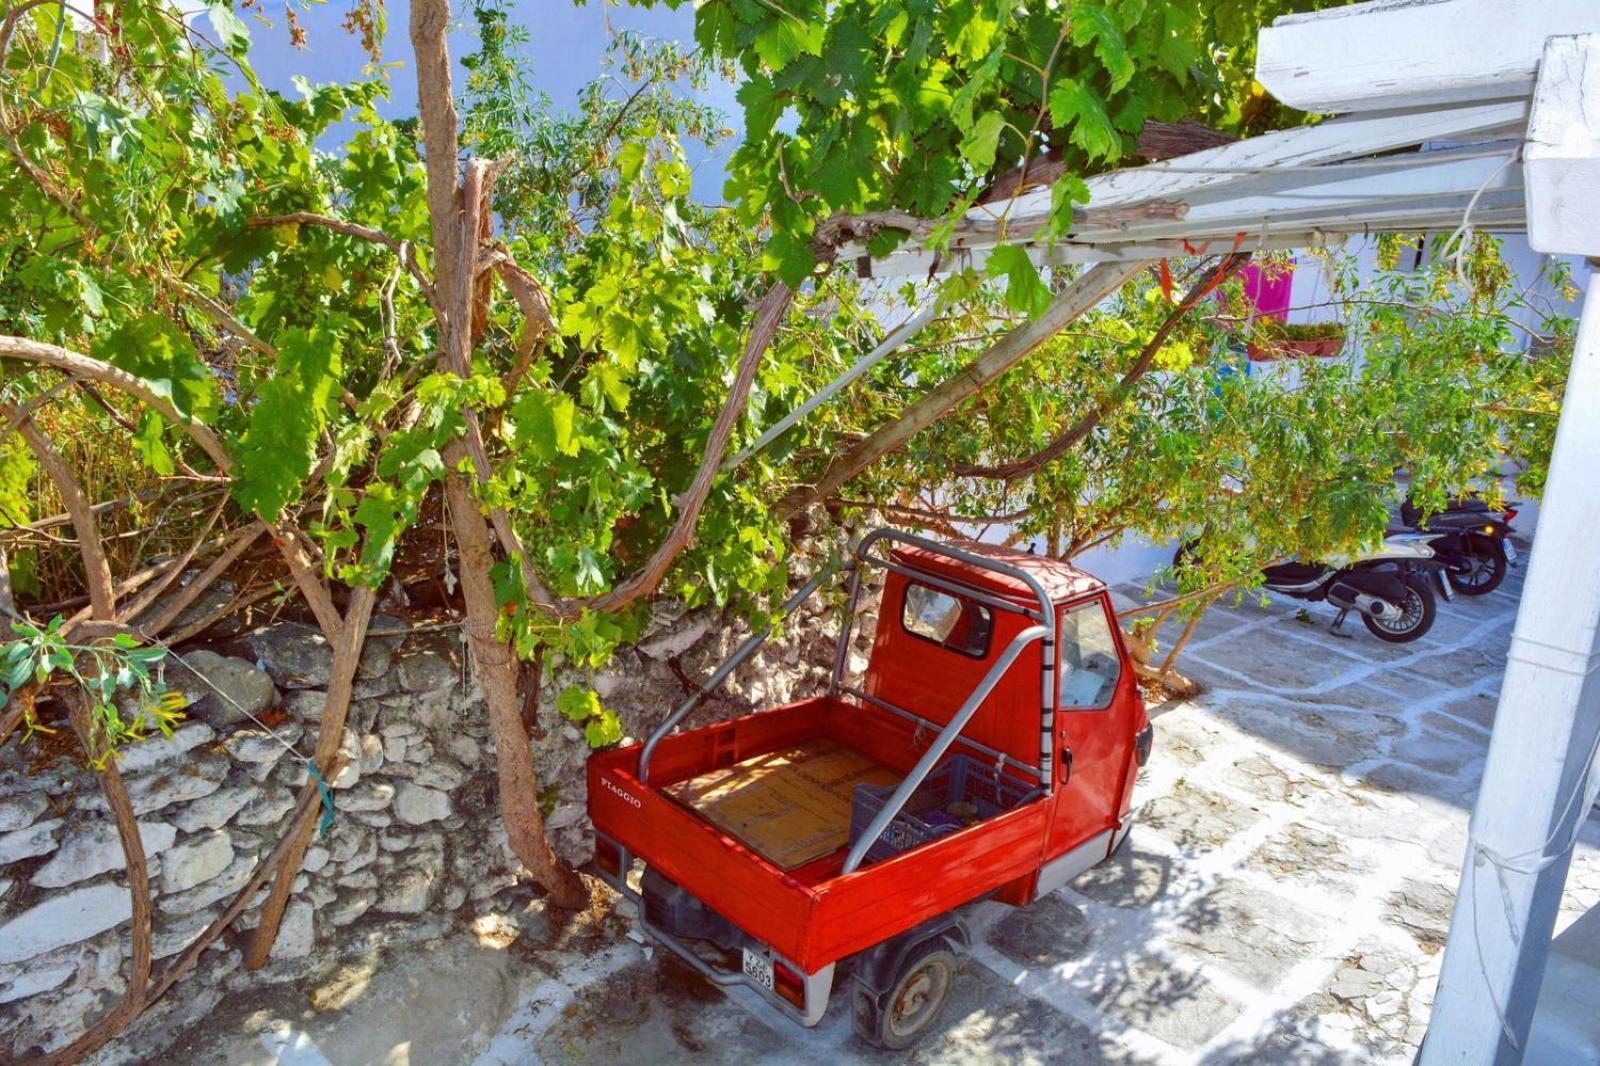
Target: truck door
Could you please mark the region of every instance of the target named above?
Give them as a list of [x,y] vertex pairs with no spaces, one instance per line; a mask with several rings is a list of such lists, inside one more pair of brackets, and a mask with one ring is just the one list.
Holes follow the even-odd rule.
[[[1044,859],[1056,858],[1112,827],[1117,820],[1132,735],[1127,719],[1130,695],[1137,680],[1123,666],[1124,660],[1114,618],[1104,593],[1062,608],[1058,617],[1056,730],[1058,796]],[[1059,783],[1070,758],[1070,775],[1064,785]]]

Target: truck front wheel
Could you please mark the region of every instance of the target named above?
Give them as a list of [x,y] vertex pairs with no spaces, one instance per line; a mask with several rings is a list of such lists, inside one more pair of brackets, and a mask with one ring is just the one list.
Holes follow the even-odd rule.
[[897,1050],[907,1048],[924,1036],[938,1019],[954,983],[959,965],[954,954],[937,941],[907,955],[880,1003],[863,988],[857,985],[852,1007],[854,1026],[857,1034],[877,1046]]

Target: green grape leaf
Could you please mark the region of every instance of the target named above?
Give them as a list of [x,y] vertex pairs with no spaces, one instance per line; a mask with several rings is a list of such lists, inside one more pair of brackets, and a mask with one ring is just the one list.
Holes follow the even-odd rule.
[[1094,52],[1111,76],[1111,87],[1114,92],[1123,88],[1132,80],[1136,66],[1130,56],[1122,30],[1109,12],[1102,7],[1079,0],[1071,6],[1069,21],[1072,43],[1081,46],[1093,43]]
[[173,459],[163,440],[164,421],[154,411],[146,411],[140,421],[138,429],[132,439],[134,449],[154,472],[162,476],[171,476],[175,471]]
[[793,16],[779,16],[754,37],[753,47],[758,56],[774,71],[780,70],[796,57],[803,53],[819,56],[822,52],[823,25],[803,22]]
[[209,368],[200,359],[192,341],[173,322],[154,314],[148,314],[124,323],[98,337],[91,351],[98,357],[140,378],[151,390],[169,401],[181,416],[203,420],[217,409],[219,403],[215,381]]
[[1083,82],[1064,77],[1051,88],[1049,105],[1052,121],[1058,129],[1069,130],[1069,140],[1095,158],[1113,160],[1121,155],[1121,139],[1105,107],[1105,102],[1095,90]]
[[585,737],[590,747],[596,749],[607,747],[621,741],[623,734],[622,726],[618,717],[610,710],[602,710],[598,716],[588,722],[584,729]]
[[1031,315],[1039,315],[1048,305],[1052,295],[1023,246],[1013,244],[1000,246],[994,249],[985,265],[986,277],[1007,279],[1006,302],[1014,310]]
[[237,467],[232,493],[240,506],[272,522],[290,502],[298,498],[315,462],[317,440],[327,420],[327,409],[338,388],[339,342],[322,330],[286,330],[280,339],[278,359],[273,375],[259,383],[247,427],[236,449]]
[[996,112],[988,112],[980,116],[963,138],[959,148],[960,154],[978,170],[986,171],[993,166],[998,146],[998,141],[1005,124],[1003,116]]
[[557,709],[565,717],[574,722],[581,723],[601,714],[603,710],[598,694],[592,690],[574,685],[566,687],[559,695],[557,701]]
[[509,413],[519,441],[525,441],[537,459],[548,463],[560,455],[572,457],[579,455],[580,443],[574,431],[577,406],[570,397],[562,393],[551,393],[540,390],[529,390],[513,405]]

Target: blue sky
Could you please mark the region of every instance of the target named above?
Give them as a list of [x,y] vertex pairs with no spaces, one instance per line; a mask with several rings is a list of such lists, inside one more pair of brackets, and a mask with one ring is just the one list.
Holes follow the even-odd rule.
[[[607,26],[692,45],[693,13],[688,3],[676,10],[613,5],[597,0],[578,6],[567,0],[518,0],[510,16],[530,32],[527,47],[529,82],[548,94],[558,107],[573,107],[579,89],[598,74],[608,39]],[[293,48],[278,5],[271,5],[273,20],[270,26],[246,15],[252,38],[251,62],[259,78],[269,87],[294,96],[291,79],[299,74],[315,84],[360,79],[366,59],[357,40],[340,26],[348,7],[346,0],[331,0],[299,15],[308,37],[306,48]],[[408,0],[388,0],[388,30],[384,46],[384,62],[400,64],[389,68],[390,100],[379,108],[387,118],[407,117],[416,114],[415,70],[411,62]],[[468,3],[453,2],[457,18],[450,49],[457,60],[476,46]],[[696,192],[699,199],[720,199],[722,175],[717,159],[696,161]],[[707,96],[724,113],[733,129],[739,128],[739,110],[732,86],[716,85]],[[725,158],[729,148],[725,145],[716,155]]]

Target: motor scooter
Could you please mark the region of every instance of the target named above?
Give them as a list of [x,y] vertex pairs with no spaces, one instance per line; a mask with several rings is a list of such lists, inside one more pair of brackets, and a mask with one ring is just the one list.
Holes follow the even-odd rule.
[[[1324,562],[1287,561],[1263,568],[1264,588],[1307,602],[1328,602],[1339,610],[1330,632],[1343,637],[1342,625],[1351,610],[1359,613],[1366,628],[1379,639],[1392,643],[1406,643],[1423,637],[1432,626],[1437,610],[1434,587],[1448,600],[1454,596],[1444,575],[1445,565],[1437,559],[1430,545],[1440,534],[1402,533],[1388,535],[1379,549],[1370,555]],[[1194,549],[1193,541],[1180,547],[1174,557],[1174,566],[1179,568]]]
[[1430,543],[1435,555],[1445,566],[1445,577],[1451,587],[1465,596],[1482,596],[1498,588],[1518,558],[1515,546],[1510,542],[1511,522],[1518,514],[1515,502],[1508,502],[1501,511],[1491,510],[1485,502],[1474,496],[1449,499],[1444,511],[1426,517],[1409,497],[1400,507],[1400,521],[1409,529],[1438,534]]
[[1444,576],[1445,567],[1436,557],[1430,543],[1437,535],[1406,533],[1387,536],[1378,552],[1370,556],[1329,563],[1288,562],[1264,568],[1265,586],[1276,592],[1312,602],[1326,601],[1340,609],[1330,631],[1344,637],[1341,626],[1351,610],[1359,611],[1364,625],[1375,637],[1390,643],[1408,643],[1428,633],[1437,611],[1432,587],[1436,586],[1448,601],[1453,593]]

